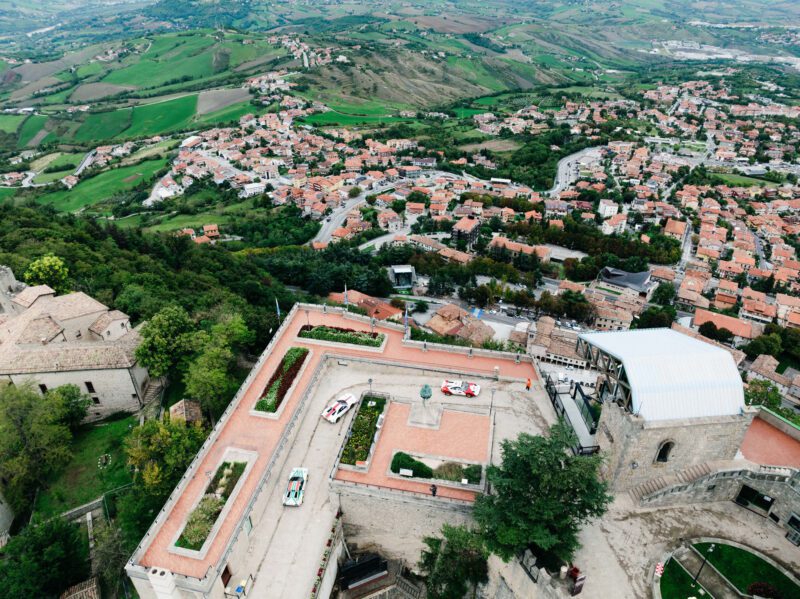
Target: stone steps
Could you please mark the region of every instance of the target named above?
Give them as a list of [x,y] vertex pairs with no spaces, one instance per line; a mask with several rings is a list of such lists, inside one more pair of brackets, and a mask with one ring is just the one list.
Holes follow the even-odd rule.
[[644,497],[651,495],[666,488],[671,486],[691,483],[706,476],[712,472],[711,466],[707,463],[703,463],[691,466],[673,475],[662,477],[656,477],[631,489],[629,493],[635,501],[639,501]]

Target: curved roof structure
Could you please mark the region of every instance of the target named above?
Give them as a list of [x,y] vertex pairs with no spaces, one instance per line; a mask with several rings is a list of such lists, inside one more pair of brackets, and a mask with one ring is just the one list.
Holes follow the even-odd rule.
[[624,375],[631,389],[631,410],[647,420],[665,420],[733,415],[741,413],[744,406],[743,384],[732,356],[725,350],[666,328],[626,331],[587,333],[579,335],[582,340],[620,362],[624,369]]

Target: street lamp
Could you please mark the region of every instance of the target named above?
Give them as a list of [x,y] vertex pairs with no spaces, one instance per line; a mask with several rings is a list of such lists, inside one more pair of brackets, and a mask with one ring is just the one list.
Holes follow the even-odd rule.
[[370,395],[372,392],[372,386],[373,380],[374,379],[370,378],[368,380]]
[[712,543],[709,547],[707,553],[705,553],[703,561],[697,573],[694,578],[694,583],[697,583],[700,575],[710,555],[713,551],[716,545]]

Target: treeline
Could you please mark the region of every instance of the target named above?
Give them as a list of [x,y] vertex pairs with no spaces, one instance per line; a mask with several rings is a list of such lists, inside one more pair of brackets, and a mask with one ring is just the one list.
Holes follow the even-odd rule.
[[19,275],[25,271],[33,259],[48,254],[59,255],[69,270],[69,288],[83,291],[109,306],[127,313],[135,321],[147,320],[167,304],[179,305],[196,318],[220,309],[241,314],[248,329],[254,332],[254,340],[247,350],[258,351],[264,347],[276,325],[275,300],[287,311],[297,297],[273,278],[265,267],[249,255],[230,252],[221,246],[199,247],[185,237],[142,233],[136,230],[125,230],[88,219],[58,213],[48,208],[36,208],[1,206],[0,211],[0,264],[7,264]]

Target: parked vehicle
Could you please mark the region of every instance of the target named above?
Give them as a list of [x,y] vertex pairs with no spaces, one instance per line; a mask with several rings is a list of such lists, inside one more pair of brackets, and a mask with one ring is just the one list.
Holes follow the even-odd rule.
[[475,397],[479,395],[480,391],[480,385],[470,382],[458,380],[444,380],[441,389],[442,393],[446,395],[459,395],[469,397]]
[[287,489],[283,496],[283,505],[298,507],[302,505],[304,496],[305,487],[308,480],[308,468],[294,468],[291,472],[288,482]]
[[335,424],[351,408],[358,402],[357,398],[352,394],[348,393],[332,401],[323,411],[321,415],[324,420]]

